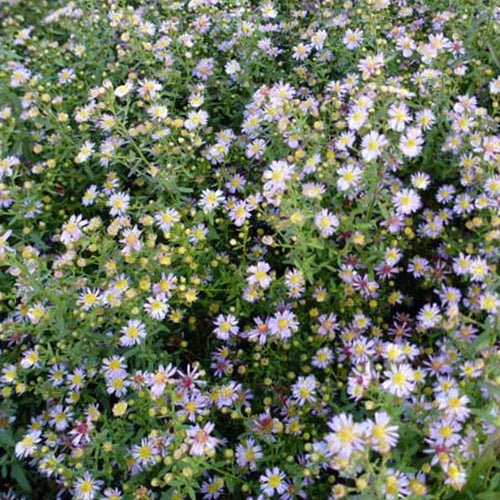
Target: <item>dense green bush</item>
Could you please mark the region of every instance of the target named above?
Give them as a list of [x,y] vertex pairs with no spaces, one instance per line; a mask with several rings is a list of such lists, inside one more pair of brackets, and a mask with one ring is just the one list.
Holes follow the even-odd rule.
[[172,0],[0,0],[0,461],[3,498],[150,499],[395,499],[400,498],[497,500],[500,494],[499,367],[499,299],[500,179],[498,7],[487,1],[391,0],[327,1]]

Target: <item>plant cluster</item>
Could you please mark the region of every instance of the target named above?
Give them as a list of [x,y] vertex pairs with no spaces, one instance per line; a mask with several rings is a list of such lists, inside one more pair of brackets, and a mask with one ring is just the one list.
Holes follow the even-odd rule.
[[497,499],[500,488],[499,342],[500,138],[498,132],[500,92],[498,37],[500,10],[488,1],[394,0],[298,1],[205,0],[0,0],[0,449],[3,499],[283,499]]

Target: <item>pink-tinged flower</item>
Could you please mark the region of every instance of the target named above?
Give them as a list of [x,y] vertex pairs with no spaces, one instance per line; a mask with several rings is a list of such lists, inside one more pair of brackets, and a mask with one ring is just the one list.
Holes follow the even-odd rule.
[[205,81],[211,76],[213,75],[214,69],[214,58],[205,58],[201,59],[193,71],[193,75]]
[[215,449],[219,442],[219,440],[210,435],[214,428],[214,423],[208,422],[202,427],[196,425],[186,431],[188,439],[188,443],[190,446],[190,454],[194,456],[202,456],[206,454],[210,455],[214,453]]
[[76,447],[90,443],[91,439],[90,437],[90,433],[93,429],[93,425],[91,420],[87,418],[86,420],[78,421],[75,422],[75,425],[72,430],[68,433],[71,438],[72,436],[72,445]]
[[157,95],[162,89],[162,85],[158,81],[151,79],[145,79],[138,82],[139,83],[138,92],[141,97],[148,100],[152,100],[156,99]]
[[324,336],[329,335],[333,336],[338,327],[337,316],[333,313],[326,315],[321,315],[318,319],[320,325],[318,330],[318,334]]
[[198,387],[202,387],[206,385],[206,381],[202,380],[202,376],[197,364],[194,365],[188,364],[185,373],[177,368],[177,382],[180,388],[184,391],[197,391]]
[[270,332],[269,331],[269,317],[264,320],[257,316],[254,320],[255,326],[244,334],[248,339],[256,339],[260,345],[264,345],[267,341],[268,336]]

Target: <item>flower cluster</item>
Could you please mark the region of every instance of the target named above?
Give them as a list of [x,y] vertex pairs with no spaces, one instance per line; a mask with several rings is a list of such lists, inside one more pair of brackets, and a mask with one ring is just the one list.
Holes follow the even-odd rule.
[[223,0],[61,2],[0,0],[0,361],[0,449],[5,498],[146,499],[342,499],[450,498],[458,490],[468,498],[493,498],[500,482],[494,463],[499,424],[500,306],[498,267],[500,231],[500,78],[493,44],[500,12],[485,2],[422,0],[273,1]]

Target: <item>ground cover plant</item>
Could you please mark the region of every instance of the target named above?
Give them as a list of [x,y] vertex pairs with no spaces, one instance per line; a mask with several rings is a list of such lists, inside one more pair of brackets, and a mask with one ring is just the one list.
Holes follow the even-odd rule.
[[461,499],[496,500],[500,497],[499,331],[500,147],[499,7],[486,0],[251,1],[247,0],[0,0],[0,487],[2,499],[342,499]]

